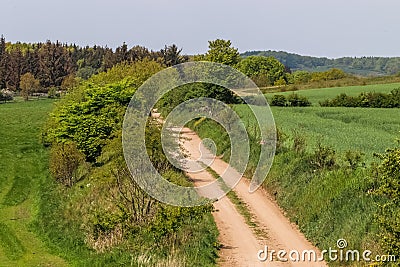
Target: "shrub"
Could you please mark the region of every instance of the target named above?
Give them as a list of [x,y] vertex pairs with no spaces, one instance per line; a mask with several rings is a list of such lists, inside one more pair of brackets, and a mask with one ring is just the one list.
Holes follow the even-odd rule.
[[12,101],[13,99],[13,92],[8,90],[3,89],[3,90],[0,91],[0,102],[2,101],[6,102],[8,101]]
[[288,106],[295,107],[302,107],[311,106],[311,102],[304,96],[301,96],[297,94],[293,93],[287,97],[288,105]]
[[353,170],[357,169],[362,162],[363,153],[362,153],[358,151],[346,151],[344,157],[345,157],[345,161],[348,163],[348,167]]
[[386,252],[396,255],[400,255],[400,180],[400,147],[389,150],[383,155],[380,156],[382,161],[378,168],[378,182],[379,186],[376,192],[379,195],[384,197],[386,201],[381,207],[379,214],[378,212],[377,220],[380,226],[381,231],[380,236],[381,245],[387,250]]
[[53,144],[50,155],[50,169],[51,173],[55,179],[64,185],[70,187],[74,184],[79,180],[78,169],[81,164],[84,163],[84,156],[77,148],[75,143],[70,142],[68,143]]
[[286,97],[283,95],[274,95],[271,101],[271,106],[280,106],[299,107],[304,107],[311,106],[311,102],[304,96],[299,95],[294,93],[292,93]]
[[305,137],[298,132],[297,131],[293,131],[293,149],[297,154],[301,154],[305,152],[306,146],[306,141]]
[[345,94],[341,94],[332,99],[323,101],[318,104],[323,107],[354,107],[377,108],[396,108],[400,107],[400,88],[391,91],[391,93],[387,94],[372,92],[367,92],[362,93],[355,97],[349,96]]
[[320,143],[318,143],[317,146],[316,150],[314,152],[311,156],[311,163],[314,167],[316,169],[328,169],[330,170],[334,168],[336,164],[336,153],[334,149],[328,146],[324,146]]
[[284,95],[274,95],[271,101],[271,106],[285,106],[286,104],[286,99]]

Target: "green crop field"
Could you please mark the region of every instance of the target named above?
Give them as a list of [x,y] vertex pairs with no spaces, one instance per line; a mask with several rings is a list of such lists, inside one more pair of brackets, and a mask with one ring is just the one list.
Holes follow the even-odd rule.
[[[396,138],[399,138],[400,126],[400,109],[350,108],[302,107],[271,107],[277,127],[283,130],[283,132],[290,135],[295,131],[305,136],[311,149],[319,142],[328,145],[341,152],[349,150],[357,150],[363,152],[367,159],[371,159],[374,153],[382,153],[389,147],[394,146]],[[251,111],[244,105],[238,105],[233,108],[244,118],[250,118],[246,114]]]
[[382,84],[372,85],[358,86],[338,87],[324,88],[303,90],[292,92],[285,92],[265,94],[269,101],[272,97],[272,96],[277,94],[288,95],[294,93],[307,97],[311,102],[315,106],[319,106],[319,102],[324,100],[333,98],[340,94],[344,93],[348,95],[355,96],[363,92],[375,92],[388,93],[392,90],[400,87],[400,83],[393,83],[389,84]]
[[[394,83],[392,84],[385,84],[315,89],[296,91],[297,94],[307,97],[311,102],[313,106],[304,108],[296,107],[292,108],[286,107],[271,107],[277,126],[289,134],[295,131],[305,135],[309,143],[313,146],[319,141],[333,147],[339,151],[356,150],[363,152],[367,159],[371,159],[374,153],[383,153],[388,147],[392,147],[399,136],[400,126],[400,109],[394,109],[353,108],[335,107],[331,108],[323,107],[319,107],[319,101],[333,98],[342,93],[354,96],[364,92],[378,92],[387,93],[396,88],[400,88],[400,83]],[[269,100],[275,94],[280,94],[287,95],[294,92],[284,92],[282,93],[272,93],[266,95]],[[238,106],[234,108],[240,113],[246,112],[246,107]]]
[[46,151],[39,142],[40,129],[52,107],[53,101],[47,100],[0,104],[0,134],[1,138],[0,155],[0,258],[0,266],[66,266],[65,262],[58,257],[51,254],[44,244],[32,231],[32,224],[38,209],[39,184],[49,178],[47,168],[48,156]]

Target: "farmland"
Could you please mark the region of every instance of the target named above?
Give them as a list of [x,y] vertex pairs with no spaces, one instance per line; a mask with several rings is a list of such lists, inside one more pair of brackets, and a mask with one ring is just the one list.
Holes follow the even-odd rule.
[[392,90],[400,87],[400,83],[391,83],[387,84],[376,84],[360,86],[351,86],[337,87],[321,88],[315,89],[301,90],[294,92],[283,92],[266,94],[266,97],[270,100],[273,95],[277,94],[288,95],[294,93],[307,97],[311,102],[314,106],[318,106],[319,102],[324,100],[333,98],[340,94],[344,93],[350,96],[355,96],[363,92],[373,92],[388,93]]
[[[360,86],[329,88],[305,90],[296,92],[298,94],[306,97],[312,102],[312,107],[295,107],[291,108],[277,107],[271,107],[277,127],[288,133],[296,131],[304,135],[312,148],[318,141],[326,144],[341,152],[349,150],[357,150],[363,152],[369,161],[372,157],[373,153],[382,153],[389,147],[393,146],[399,135],[400,127],[400,111],[396,109],[351,108],[337,107],[330,108],[326,107],[318,107],[318,102],[326,99],[330,99],[342,93],[353,96],[357,95],[363,92],[376,92],[387,93],[396,88],[400,88],[400,84],[385,84]],[[234,108],[240,113],[246,112],[246,108],[242,106],[238,106]],[[278,94],[288,95],[294,92],[285,92]],[[274,94],[266,95],[268,99]]]
[[[388,148],[396,146],[396,140],[400,134],[400,109],[390,109],[318,107],[315,103],[324,99],[334,97],[340,93],[353,94],[368,91],[387,92],[399,86],[398,84],[358,87],[332,88],[298,91],[298,94],[307,96],[314,105],[310,107],[271,107],[276,125],[280,131],[279,147],[271,170],[264,183],[265,189],[273,195],[280,205],[287,213],[290,219],[298,225],[307,238],[323,249],[334,245],[333,241],[344,237],[354,249],[362,249],[367,247],[376,253],[382,251],[377,238],[379,233],[375,215],[382,200],[370,193],[377,184],[377,178],[372,174],[374,169],[370,164],[380,159],[374,157],[374,153],[384,153]],[[209,137],[214,139],[221,154],[226,153],[229,144],[221,128],[206,120],[194,127],[202,138]],[[250,109],[245,105],[232,105],[233,109],[240,115],[249,130],[257,123],[250,114]],[[254,147],[254,140],[259,140],[258,136],[250,136]],[[256,158],[250,157],[250,165],[254,165]],[[247,175],[251,175],[252,170],[248,170]],[[220,133],[214,129],[221,129]]]
[[[310,148],[315,146],[319,142],[329,145],[340,152],[344,152],[348,150],[355,150],[362,151],[368,159],[372,158],[373,153],[382,153],[389,147],[395,144],[395,140],[398,136],[400,122],[399,109],[383,109],[361,108],[349,108],[295,107],[291,108],[283,107],[272,107],[272,111],[278,128],[282,129],[285,133],[290,134],[295,131],[305,136],[307,142],[309,142]],[[238,105],[233,108],[243,117],[247,117],[248,108],[243,105]]]

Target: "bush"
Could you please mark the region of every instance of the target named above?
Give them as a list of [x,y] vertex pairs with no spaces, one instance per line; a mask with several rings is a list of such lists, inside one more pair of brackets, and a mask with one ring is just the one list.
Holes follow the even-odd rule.
[[80,151],[84,153],[88,162],[96,162],[97,157],[100,156],[103,148],[116,134],[122,127],[122,122],[126,107],[137,88],[145,81],[155,73],[162,69],[161,65],[152,61],[145,61],[141,62],[136,62],[131,65],[117,65],[105,73],[98,74],[75,88],[62,99],[55,110],[50,115],[50,119],[43,134],[44,143],[62,143],[71,141],[76,143]]
[[284,95],[274,95],[271,101],[271,106],[285,106],[286,104],[286,99]]
[[397,149],[388,150],[385,154],[380,156],[382,161],[378,168],[378,182],[379,186],[376,192],[379,195],[384,197],[386,201],[381,207],[379,214],[378,212],[377,220],[380,226],[381,233],[380,236],[381,245],[386,249],[389,254],[400,255],[400,147],[396,148]]
[[288,104],[288,106],[295,107],[304,107],[311,106],[311,102],[304,96],[301,96],[297,94],[293,93],[294,94],[290,94],[287,98]]
[[5,101],[3,102],[12,101],[13,99],[13,92],[8,90],[3,89],[3,90],[0,91],[0,102]]
[[311,163],[315,169],[326,169],[330,170],[334,168],[336,165],[336,153],[334,149],[328,146],[324,146],[320,143],[318,143],[317,146],[316,150],[314,152],[311,156]]
[[67,143],[54,144],[51,150],[50,157],[50,170],[54,178],[64,185],[70,187],[74,185],[80,178],[78,174],[78,169],[81,164],[84,163],[84,155],[77,149],[77,145],[71,142]]
[[348,167],[353,170],[357,169],[358,168],[360,164],[365,165],[365,163],[362,163],[362,158],[364,154],[362,152],[356,151],[346,151],[344,157],[345,157],[345,161],[348,163]]
[[57,91],[57,88],[55,87],[50,87],[48,91],[48,98],[56,98],[60,97],[60,95]]
[[354,107],[377,108],[400,108],[400,88],[391,91],[391,93],[387,94],[371,92],[362,93],[355,97],[349,96],[345,94],[341,94],[334,98],[330,100],[326,100],[319,103],[321,107]]
[[271,101],[271,106],[280,106],[299,107],[304,107],[311,106],[311,102],[304,96],[301,96],[297,94],[293,93],[286,97],[283,95],[274,95]]

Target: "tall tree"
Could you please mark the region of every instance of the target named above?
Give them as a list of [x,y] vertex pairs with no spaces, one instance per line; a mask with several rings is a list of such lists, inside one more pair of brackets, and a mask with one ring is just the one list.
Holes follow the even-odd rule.
[[[249,56],[241,61],[238,65],[237,68],[242,72],[256,81],[256,83],[260,86],[270,85],[274,85],[278,80],[285,78],[285,66],[276,59],[272,57],[256,56]],[[267,84],[258,84],[263,81]]]
[[22,52],[19,45],[15,47],[10,50],[9,55],[9,56],[7,72],[7,87],[15,91],[19,91],[20,89],[20,80],[22,72],[23,62],[24,61]]
[[32,92],[36,91],[39,89],[40,85],[39,80],[35,79],[35,78],[31,73],[27,73],[21,76],[20,84],[21,90],[21,94],[23,97],[25,101],[27,101]]
[[137,46],[132,47],[129,51],[129,55],[130,61],[137,61],[142,60],[146,58],[150,58],[151,56],[151,54],[148,49],[142,46],[137,45]]
[[70,55],[65,47],[58,42],[54,44],[47,40],[47,43],[42,46],[39,52],[39,77],[43,87],[52,87],[54,86],[59,87],[65,77],[72,73],[72,64],[71,60]]
[[241,59],[241,58],[237,48],[232,47],[231,41],[229,40],[227,40],[217,39],[213,41],[209,41],[209,49],[204,58],[207,61],[215,62],[225,64],[230,66],[234,66],[238,64]]
[[165,48],[160,50],[161,54],[162,55],[164,64],[169,67],[175,65],[188,61],[188,57],[187,56],[183,56],[181,55],[182,49],[180,49],[174,44],[170,46],[165,46]]
[[0,89],[6,87],[6,81],[7,65],[7,61],[6,44],[5,39],[2,34],[0,41]]

